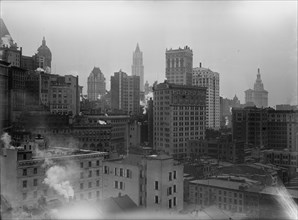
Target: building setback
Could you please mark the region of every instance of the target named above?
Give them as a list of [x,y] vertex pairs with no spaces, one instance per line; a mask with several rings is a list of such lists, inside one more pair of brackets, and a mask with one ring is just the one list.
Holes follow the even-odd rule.
[[119,71],[120,72],[115,72],[113,77],[112,75],[111,78],[111,105],[112,111],[121,111],[127,114],[134,115],[138,115],[139,113],[140,107],[139,109],[140,101],[140,77],[138,76],[128,76],[125,72]]
[[194,86],[176,85],[165,82],[157,85],[153,88],[154,92],[154,114],[153,118],[154,128],[154,149],[164,151],[176,159],[181,159],[187,157],[188,140],[197,139],[204,139],[206,126],[206,88]]
[[144,73],[143,58],[143,54],[141,50],[140,52],[139,44],[137,44],[135,51],[133,53],[133,58],[132,71],[132,75],[135,76],[139,76],[140,78],[140,91],[143,92],[144,92]]
[[97,101],[103,95],[105,95],[106,91],[106,87],[105,78],[103,74],[100,69],[101,68],[95,67],[94,67],[88,78],[87,87],[87,96],[89,101]]
[[254,89],[249,89],[245,91],[245,104],[250,105],[254,105],[257,107],[268,107],[268,91],[265,90],[261,79],[260,69],[258,69],[258,72],[256,81],[254,85]]
[[193,69],[192,84],[195,86],[200,86],[205,87],[207,88],[206,99],[206,107],[207,123],[207,127],[210,128],[215,129],[219,129],[220,127],[220,106],[219,85],[219,73],[214,72],[209,69],[201,67],[201,62],[199,67]]
[[178,48],[180,49],[172,49],[166,50],[166,77],[168,82],[170,83],[184,85],[192,85],[192,81],[193,59],[193,53],[191,49],[187,46],[185,46],[184,49]]

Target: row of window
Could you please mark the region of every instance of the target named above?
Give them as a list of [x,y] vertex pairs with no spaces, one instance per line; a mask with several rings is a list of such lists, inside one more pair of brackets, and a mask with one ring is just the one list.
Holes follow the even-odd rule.
[[[92,177],[92,170],[89,170],[88,176],[89,178]],[[80,172],[80,178],[83,179],[84,177],[84,172]],[[100,170],[96,170],[96,176],[100,176]]]

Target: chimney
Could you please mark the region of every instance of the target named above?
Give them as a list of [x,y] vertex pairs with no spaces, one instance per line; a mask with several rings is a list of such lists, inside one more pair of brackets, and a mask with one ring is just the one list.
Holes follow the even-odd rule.
[[200,69],[202,67],[202,63],[200,61],[199,65]]

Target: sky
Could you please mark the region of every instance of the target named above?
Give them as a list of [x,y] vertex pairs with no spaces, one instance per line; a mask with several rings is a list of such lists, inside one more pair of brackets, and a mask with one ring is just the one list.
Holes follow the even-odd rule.
[[264,86],[269,93],[269,105],[274,106],[278,104],[297,104],[297,89],[298,85],[297,68],[297,1],[292,1],[0,1],[0,13],[13,39],[23,50],[23,55],[33,55],[41,44],[44,35],[47,43],[52,53],[52,73],[63,75],[70,74],[78,75],[80,84],[84,87],[83,92],[87,92],[87,79],[94,66],[99,67],[105,76],[108,90],[110,90],[110,78],[113,73],[122,70],[131,76],[132,55],[138,42],[143,55],[144,69],[144,78],[151,84],[156,80],[162,83],[165,79],[165,53],[166,49],[188,46],[193,50],[193,66],[197,67],[201,61],[203,67],[209,68],[220,74],[220,95],[232,99],[236,93],[242,104],[244,101],[244,91],[253,87],[259,67]]

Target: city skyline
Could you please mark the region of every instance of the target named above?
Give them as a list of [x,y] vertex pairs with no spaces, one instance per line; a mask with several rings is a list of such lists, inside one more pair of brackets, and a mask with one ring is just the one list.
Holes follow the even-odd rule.
[[[197,67],[201,61],[203,66],[220,74],[220,96],[231,98],[236,94],[244,104],[244,91],[252,87],[256,77],[258,68],[260,68],[264,84],[269,93],[269,106],[274,106],[279,103],[286,104],[297,104],[297,1],[279,2],[203,2],[128,2],[96,2],[1,2],[1,15],[13,39],[23,50],[23,55],[33,55],[39,47],[44,35],[52,54],[52,74],[79,74],[80,85],[84,86],[84,94],[87,94],[87,78],[94,65],[100,68],[107,79],[115,72],[121,69],[131,75],[132,55],[137,42],[142,47],[144,63],[144,81],[148,80],[151,84],[156,80],[163,82],[165,78],[165,53],[166,49],[188,46],[194,51],[193,67]],[[16,20],[16,16],[21,17],[24,23],[31,24],[26,27]],[[110,90],[110,80],[107,80],[107,89]],[[278,90],[275,83],[279,84]]]

